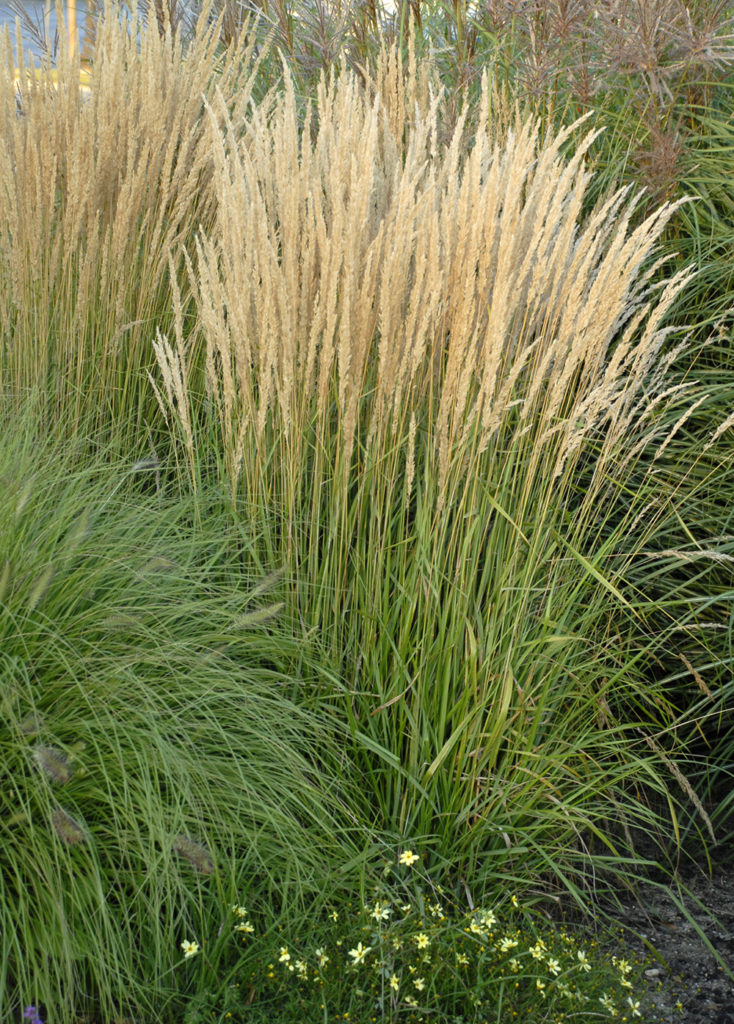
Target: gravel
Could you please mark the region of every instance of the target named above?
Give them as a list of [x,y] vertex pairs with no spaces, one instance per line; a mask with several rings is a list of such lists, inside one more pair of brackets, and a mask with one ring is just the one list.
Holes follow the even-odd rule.
[[[649,999],[653,1007],[652,1015],[644,1024],[734,1024],[734,865],[713,867],[712,877],[689,869],[680,874],[681,890],[651,885],[641,885],[639,902],[622,898],[622,910],[615,909],[614,916],[618,922],[637,933],[626,938],[625,945],[643,956],[651,954],[651,946],[658,958],[646,972]],[[677,899],[684,904],[705,937],[703,938],[672,897],[673,890]],[[717,951],[719,959],[711,952],[705,940]]]

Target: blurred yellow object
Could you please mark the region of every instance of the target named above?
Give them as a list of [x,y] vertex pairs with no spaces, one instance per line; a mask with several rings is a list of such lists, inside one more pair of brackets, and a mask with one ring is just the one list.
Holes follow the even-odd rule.
[[[32,69],[28,68],[24,69],[26,78],[29,82],[33,77],[40,84],[49,84],[58,89],[58,69],[45,69],[36,67]],[[87,67],[81,67],[79,71],[79,83],[80,91],[84,97],[88,96],[91,91],[91,69]],[[21,83],[21,73],[19,69],[15,67],[15,73],[13,84],[18,88]]]

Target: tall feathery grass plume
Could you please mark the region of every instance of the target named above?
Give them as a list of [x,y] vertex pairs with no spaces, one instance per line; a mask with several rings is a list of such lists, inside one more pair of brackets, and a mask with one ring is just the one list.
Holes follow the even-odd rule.
[[149,342],[151,331],[168,323],[170,275],[182,272],[180,263],[170,269],[170,251],[179,252],[182,243],[192,244],[195,230],[212,227],[217,200],[212,185],[208,118],[204,117],[204,103],[218,85],[235,120],[247,106],[256,84],[258,60],[252,44],[221,51],[216,23],[208,25],[206,8],[186,45],[168,24],[120,18],[117,5],[110,5],[97,23],[89,90],[79,90],[79,56],[70,54],[62,31],[58,66],[27,69],[21,52],[18,82],[10,38],[5,29],[0,84],[0,167],[5,193],[0,212],[0,373],[4,387],[20,394],[35,388],[45,394],[50,423],[86,417],[109,434],[113,424],[130,423],[129,416],[145,415],[150,396],[144,370],[154,362]]
[[[243,471],[253,487],[263,461],[245,466],[245,436],[264,460],[270,425],[281,423],[295,473],[309,425],[339,440],[340,461],[348,467],[357,443],[382,452],[392,431],[404,440],[411,415],[421,409],[438,466],[442,502],[453,456],[473,437],[478,456],[511,429],[538,438],[537,457],[551,458],[555,478],[589,435],[602,431],[609,451],[639,415],[642,383],[666,365],[662,319],[690,275],[681,271],[658,294],[649,265],[656,241],[676,206],[663,206],[633,230],[630,226],[638,199],[622,189],[604,199],[584,221],[580,220],[589,177],[584,158],[596,135],[589,133],[570,158],[563,155],[577,124],[541,146],[536,123],[516,119],[500,139],[492,123],[492,91],[485,74],[478,123],[471,139],[462,121],[448,144],[440,145],[440,93],[412,109],[383,100],[382,87],[392,96],[396,88],[396,71],[388,61],[366,95],[357,77],[346,72],[323,83],[302,125],[289,78],[282,96],[250,111],[242,126],[229,119],[221,91],[209,107],[219,208],[216,231],[201,233],[187,262],[198,313],[197,328],[186,336],[177,315],[175,349],[164,337],[154,345],[169,404],[179,409],[187,382],[185,353],[200,343],[206,348],[206,390],[216,410],[228,475],[234,487]],[[186,449],[192,454],[190,416],[184,414]],[[413,81],[413,96],[426,95]]]
[[[685,756],[672,729],[676,710],[651,666],[662,643],[676,643],[672,626],[646,631],[650,606],[636,566],[665,530],[675,533],[679,480],[667,488],[651,457],[685,426],[694,377],[676,384],[667,373],[683,346],[664,320],[692,274],[687,268],[666,278],[656,246],[676,204],[636,217],[640,198],[623,188],[586,203],[592,178],[586,158],[596,136],[578,123],[545,140],[534,120],[492,117],[495,93],[485,73],[477,117],[462,117],[448,140],[441,133],[442,92],[432,85],[425,106],[394,103],[395,71],[387,64],[381,78],[365,84],[348,71],[324,80],[302,120],[292,84],[234,126],[217,96],[211,105],[214,172],[220,201],[216,228],[199,236],[186,261],[198,318],[158,347],[162,404],[177,411],[186,380],[172,381],[177,351],[191,378],[191,353],[204,352],[204,395],[189,384],[189,420],[198,412],[203,446],[194,450],[193,475],[215,464],[232,491],[233,506],[271,559],[288,566],[300,620],[317,630],[343,684],[343,712],[352,730],[354,758],[375,804],[375,820],[405,836],[430,835],[452,870],[484,872],[488,884],[554,870],[565,886],[629,853],[634,828],[661,836],[657,806],[675,808],[676,775],[635,730],[670,741],[669,763]],[[665,624],[675,617],[667,607],[655,609]],[[697,629],[693,611],[682,630]]]

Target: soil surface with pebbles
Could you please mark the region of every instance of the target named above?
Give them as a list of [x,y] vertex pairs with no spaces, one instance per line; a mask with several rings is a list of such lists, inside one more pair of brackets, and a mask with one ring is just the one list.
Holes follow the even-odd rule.
[[614,918],[641,937],[630,934],[625,937],[625,946],[644,957],[651,955],[647,942],[656,950],[659,961],[651,963],[646,972],[653,1012],[645,1024],[670,1024],[734,1024],[734,864],[713,866],[712,877],[689,868],[680,872],[682,891],[674,890],[723,963],[719,962],[696,929],[670,895],[670,891],[655,885],[643,885],[640,890],[640,901],[622,899],[622,909],[614,910]]

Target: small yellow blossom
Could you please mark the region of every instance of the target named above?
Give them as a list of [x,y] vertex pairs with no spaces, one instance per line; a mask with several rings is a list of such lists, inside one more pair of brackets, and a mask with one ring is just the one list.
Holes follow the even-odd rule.
[[247,934],[252,934],[255,930],[253,926],[249,920],[236,924],[235,931]]
[[511,903],[514,908],[519,908],[519,904],[516,895],[513,894],[511,897]]
[[368,947],[363,946],[362,942],[359,942],[356,948],[349,951],[349,956],[352,957],[355,965],[364,961],[372,947],[366,946]]
[[185,959],[189,959],[196,955],[200,950],[200,946],[198,942],[192,941],[184,941],[180,944],[183,951]]
[[247,911],[245,907],[238,905],[233,905],[231,908],[233,914],[239,918],[243,918],[247,917]]
[[307,976],[308,971],[306,963],[302,960],[299,959],[295,961],[295,969],[299,976],[305,979]]
[[518,941],[507,937],[503,937],[499,944],[499,948],[501,952],[507,952],[512,949],[518,947]]
[[496,917],[493,911],[489,910],[481,910],[477,915],[480,922],[487,930],[496,924]]
[[412,850],[406,849],[400,854],[399,863],[406,866],[412,866],[415,862],[419,860],[419,855],[415,854]]
[[613,1000],[606,992],[599,999],[599,1001],[606,1011],[616,1016],[616,1008]]
[[586,972],[591,972],[591,965],[588,960],[587,956],[584,950],[579,950],[577,953],[577,959],[578,959],[580,968]]
[[632,997],[628,997],[627,1001],[633,1014],[633,1016],[637,1017],[641,1017],[642,1015],[640,1011],[640,1002],[632,999]]
[[615,965],[622,975],[627,976],[632,970],[632,966],[627,960],[614,957],[613,960],[613,964]]
[[416,999],[411,996],[407,996],[405,999],[405,1004],[412,1008],[417,1008],[418,1004]]
[[399,988],[399,979],[394,973],[389,980],[389,984],[392,989],[397,992]]
[[536,981],[536,987],[539,993],[541,993],[545,998],[545,990],[546,986],[544,982],[539,978]]
[[416,944],[419,949],[427,948],[430,944],[430,940],[427,934],[420,932],[415,937]]
[[456,959],[457,963],[462,966],[468,966],[469,962],[468,956],[464,953],[456,953]]
[[339,915],[337,911],[333,910],[329,915],[330,919],[335,922],[339,920]]
[[545,945],[539,940],[535,945],[529,948],[529,950],[534,960],[542,960],[545,952]]
[[387,920],[391,916],[392,910],[389,904],[384,904],[377,900],[371,912],[371,916],[377,921]]
[[415,988],[419,991],[423,991],[425,987],[425,983],[424,978],[421,977],[413,979],[413,984]]
[[279,962],[288,964],[290,963],[291,957],[290,953],[287,947],[281,947],[280,949]]
[[320,947],[315,950],[315,954],[319,967],[324,968],[328,962],[330,958],[321,947]]
[[547,966],[550,973],[556,976],[560,973],[561,969],[560,963],[556,959],[551,957],[547,961]]

